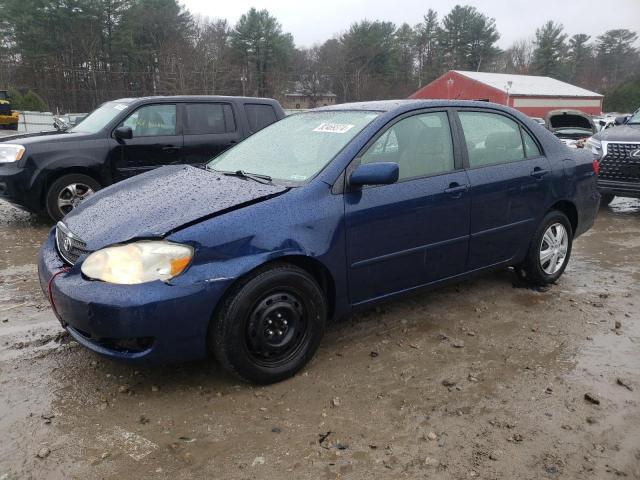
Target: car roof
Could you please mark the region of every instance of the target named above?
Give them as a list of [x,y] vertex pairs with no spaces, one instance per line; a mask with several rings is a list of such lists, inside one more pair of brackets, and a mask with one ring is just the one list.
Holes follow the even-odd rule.
[[277,103],[274,99],[269,98],[253,97],[230,96],[198,95],[181,95],[179,96],[152,96],[129,98],[125,98],[110,100],[110,102],[125,103],[129,103],[149,101],[156,101],[165,102],[170,101],[179,102],[194,101],[198,102],[215,101],[229,101],[227,102],[239,101],[247,103],[253,103],[257,102],[262,103]]
[[359,102],[339,104],[317,108],[311,111],[365,110],[372,111],[392,112],[396,111],[400,112],[405,111],[422,108],[441,107],[456,107],[489,108],[513,112],[513,109],[495,103],[482,101],[460,100],[433,100],[411,99],[399,99],[397,100],[390,100]]

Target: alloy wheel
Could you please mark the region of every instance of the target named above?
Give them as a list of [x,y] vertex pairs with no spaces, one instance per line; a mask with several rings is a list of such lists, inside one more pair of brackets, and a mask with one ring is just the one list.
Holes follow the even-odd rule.
[[567,229],[560,223],[554,223],[548,227],[543,236],[540,247],[539,256],[540,265],[543,271],[549,275],[553,275],[561,269],[567,256],[569,240]]
[[90,195],[94,193],[94,190],[88,185],[81,183],[72,183],[63,188],[58,195],[57,202],[58,207],[63,214],[65,215],[75,208]]

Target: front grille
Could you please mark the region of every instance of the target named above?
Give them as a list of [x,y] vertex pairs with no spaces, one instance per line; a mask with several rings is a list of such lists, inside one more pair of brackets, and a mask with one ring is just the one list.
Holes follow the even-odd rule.
[[72,265],[76,262],[79,257],[90,252],[86,247],[86,244],[71,232],[69,230],[62,222],[58,222],[56,229],[56,244],[58,252],[64,261]]
[[11,115],[11,106],[6,104],[0,104],[0,115]]
[[607,153],[600,162],[599,179],[626,182],[640,182],[640,157],[632,157],[631,153],[640,149],[640,143],[607,143]]

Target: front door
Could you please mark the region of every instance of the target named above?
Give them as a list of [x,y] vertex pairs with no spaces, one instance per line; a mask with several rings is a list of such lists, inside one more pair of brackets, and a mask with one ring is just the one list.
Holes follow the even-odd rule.
[[483,111],[458,111],[468,154],[468,174],[471,185],[471,233],[468,271],[510,261],[524,251],[548,204],[550,173],[550,164],[528,132],[513,119],[498,113]]
[[228,148],[239,142],[242,138],[239,128],[235,119],[232,105],[228,103],[189,103],[183,105],[184,111],[184,162],[191,165],[201,165],[211,160]]
[[178,120],[176,104],[157,104],[142,106],[135,111],[119,126],[129,126],[132,130],[133,138],[118,142],[111,155],[114,160],[115,171],[114,175],[119,179],[127,178],[131,176],[151,170],[164,165],[181,164],[183,160],[183,137],[178,128]]
[[467,258],[470,205],[467,174],[456,163],[448,115],[445,111],[411,115],[390,126],[355,162],[364,163],[395,161],[399,164],[400,174],[399,181],[391,185],[365,187],[356,190],[348,188],[344,196],[345,207],[349,292],[351,304],[357,304],[427,284],[463,273]]

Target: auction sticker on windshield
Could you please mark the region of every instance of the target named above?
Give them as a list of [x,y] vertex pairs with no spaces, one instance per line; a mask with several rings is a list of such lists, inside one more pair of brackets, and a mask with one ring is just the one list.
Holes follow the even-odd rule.
[[316,132],[337,133],[345,133],[355,126],[352,124],[327,123],[322,123],[312,131]]

